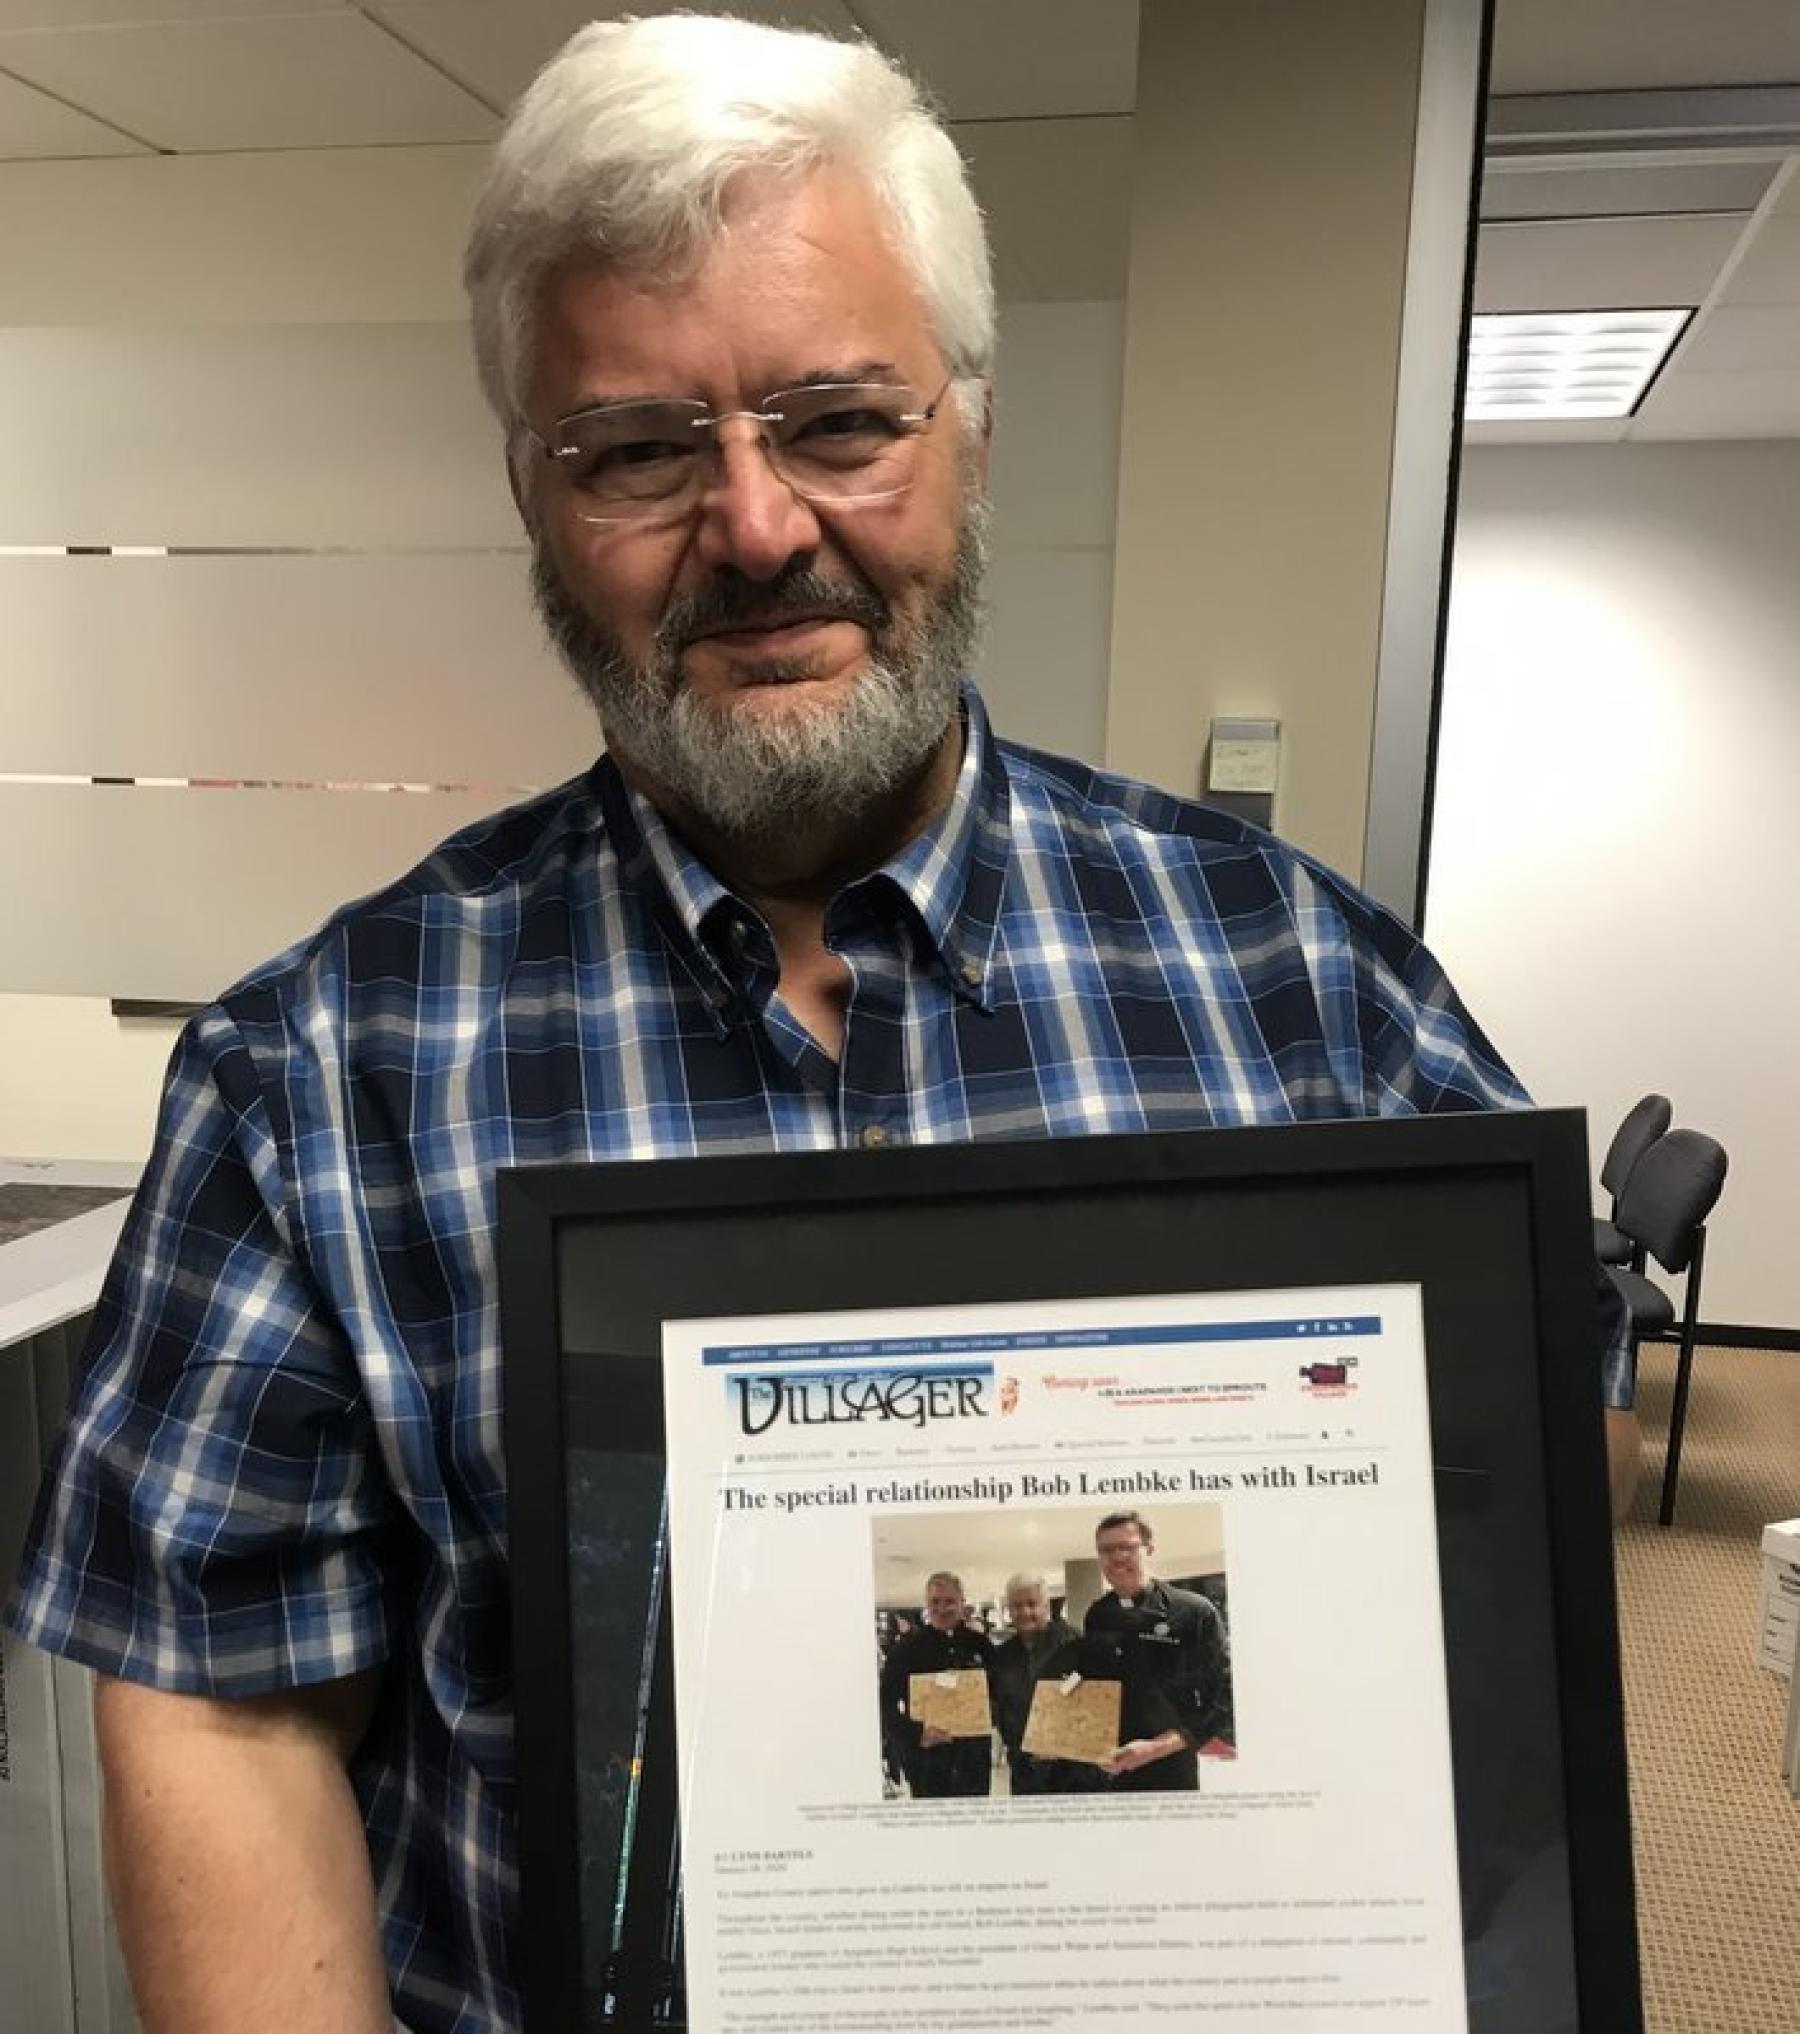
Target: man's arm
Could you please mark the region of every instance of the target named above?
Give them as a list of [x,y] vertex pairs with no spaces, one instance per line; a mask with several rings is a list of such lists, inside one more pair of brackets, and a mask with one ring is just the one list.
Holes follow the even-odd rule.
[[1169,1726],[1151,1736],[1130,1741],[1116,1751],[1105,1769],[1116,1774],[1131,1771],[1199,1745],[1211,1734],[1211,1726],[1228,1670],[1229,1652],[1221,1617],[1207,1598],[1195,1598],[1185,1608],[1193,1627],[1185,1635],[1177,1668],[1166,1680],[1145,1690],[1169,1716]]
[[373,1670],[347,1679],[270,1696],[225,1700],[164,1692],[103,1675],[96,1680],[96,1722],[105,1779],[105,1848],[108,1883],[145,2034],[318,2034],[393,2034],[394,2021],[378,1938],[374,1894],[361,1819],[346,1767],[368,1721],[381,1673]]
[[895,1642],[881,1676],[880,1691],[884,1740],[901,1762],[919,1743],[920,1730],[910,1717],[907,1698],[912,1653],[908,1638]]

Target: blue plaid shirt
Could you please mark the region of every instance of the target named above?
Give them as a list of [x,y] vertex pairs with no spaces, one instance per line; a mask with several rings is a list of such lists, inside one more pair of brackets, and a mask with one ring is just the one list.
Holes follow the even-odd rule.
[[831,903],[826,931],[853,977],[840,1065],[779,1002],[770,933],[601,761],[585,778],[465,830],[408,876],[250,976],[190,1024],[175,1054],[153,1157],[101,1300],[78,1395],[40,1504],[12,1618],[24,1637],[110,1673],[164,1688],[233,1697],[387,1667],[378,1713],[355,1763],[397,2012],[419,2034],[494,2034],[518,2023],[507,1946],[516,1897],[506,1535],[494,1230],[496,1168],[521,1164],[1091,1133],[1496,1107],[1525,1099],[1429,956],[1398,922],[1306,857],[1217,812],[993,740],[971,692],[966,753],[952,802],[932,829]]

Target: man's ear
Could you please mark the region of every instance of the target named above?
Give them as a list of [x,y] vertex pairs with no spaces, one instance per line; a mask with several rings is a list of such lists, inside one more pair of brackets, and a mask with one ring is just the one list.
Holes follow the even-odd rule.
[[983,384],[981,427],[976,458],[978,476],[984,494],[987,488],[994,422],[994,396],[993,385],[990,381]]
[[519,516],[528,536],[535,538],[536,528],[530,502],[523,485],[513,447],[509,444],[503,457],[509,490]]

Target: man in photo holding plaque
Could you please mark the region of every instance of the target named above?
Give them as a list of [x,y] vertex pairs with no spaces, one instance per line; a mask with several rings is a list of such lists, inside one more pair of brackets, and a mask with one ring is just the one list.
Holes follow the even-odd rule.
[[[883,1740],[897,1758],[913,1798],[986,1797],[992,1788],[992,1679],[995,1649],[988,1637],[968,1624],[966,1593],[958,1575],[941,1570],[927,1578],[923,1624],[895,1642],[880,1679]],[[930,1719],[935,1708],[973,1714],[965,1677],[980,1677],[979,1712],[988,1721],[977,1735],[969,1724],[956,1734]]]
[[1012,1633],[995,1646],[993,1674],[997,1724],[1007,1753],[1012,1794],[1021,1795],[1091,1791],[1103,1783],[1097,1768],[1071,1760],[1041,1757],[1024,1748],[1035,1694],[1040,1683],[1070,1672],[1081,1637],[1052,1605],[1045,1576],[1020,1573],[1008,1578],[1003,1593]]
[[1113,1789],[1125,1791],[1184,1791],[1198,1788],[1198,1756],[1229,1712],[1229,1651],[1221,1614],[1207,1597],[1159,1581],[1150,1570],[1154,1543],[1150,1523],[1133,1510],[1106,1515],[1097,1527],[1095,1545],[1108,1591],[1088,1607],[1083,1634],[1111,1655],[1121,1686],[1120,1746],[1106,1766]]

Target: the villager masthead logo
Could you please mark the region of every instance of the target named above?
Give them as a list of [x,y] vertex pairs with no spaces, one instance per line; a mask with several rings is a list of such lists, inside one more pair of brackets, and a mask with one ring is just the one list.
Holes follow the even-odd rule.
[[729,1376],[726,1380],[743,1435],[754,1437],[778,1425],[811,1426],[857,1423],[895,1423],[919,1427],[944,1419],[986,1418],[986,1394],[992,1378],[991,1366],[954,1368],[860,1369],[854,1372],[774,1371]]

